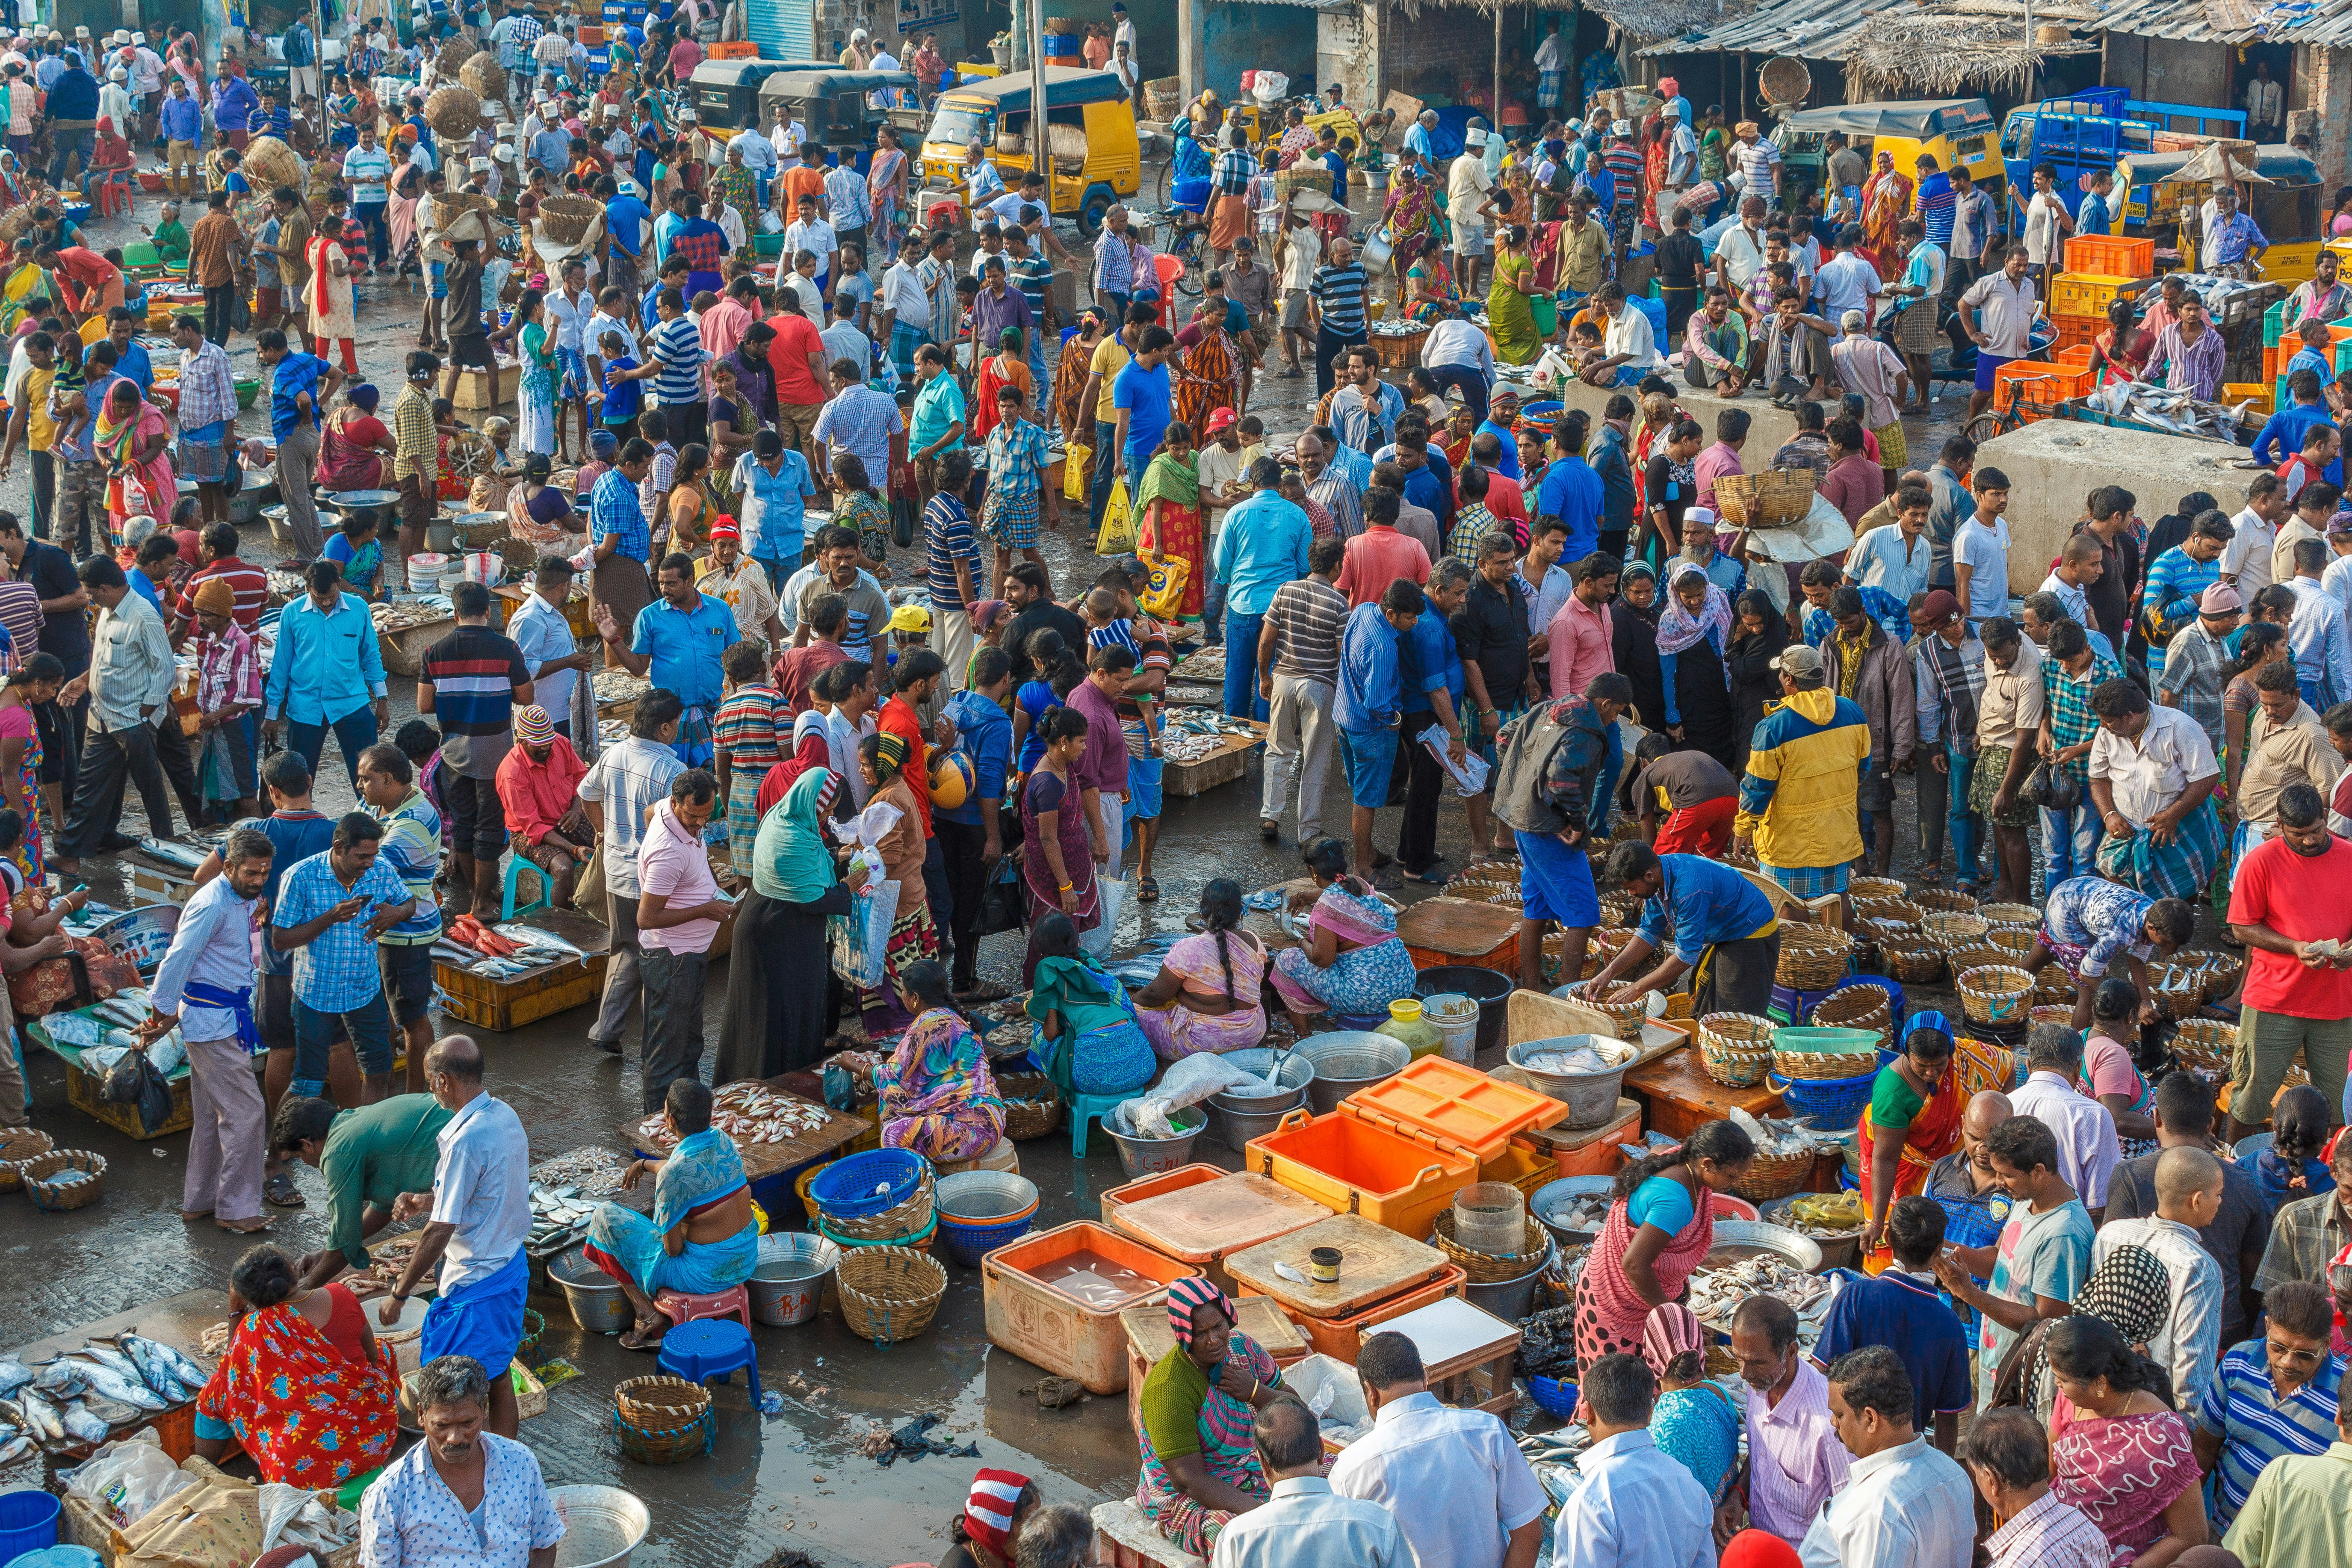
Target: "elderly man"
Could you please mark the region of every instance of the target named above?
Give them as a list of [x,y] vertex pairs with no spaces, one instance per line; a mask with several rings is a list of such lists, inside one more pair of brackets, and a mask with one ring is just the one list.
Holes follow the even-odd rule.
[[1330,1485],[1341,1496],[1385,1504],[1393,1512],[1421,1568],[1518,1568],[1534,1563],[1549,1499],[1502,1422],[1485,1411],[1447,1406],[1426,1390],[1423,1362],[1413,1342],[1402,1333],[1383,1332],[1366,1337],[1356,1362],[1360,1384],[1374,1419],[1373,1430],[1349,1447],[1331,1467]]
[[432,1356],[422,1369],[412,1396],[424,1439],[381,1472],[361,1500],[361,1562],[364,1568],[427,1568],[454,1560],[464,1542],[463,1560],[480,1568],[551,1568],[566,1528],[545,1487],[531,1447],[496,1433],[496,1409],[502,1392],[508,1412],[513,1411],[511,1383],[502,1368],[488,1372],[478,1359],[459,1352]]
[[1580,1388],[1591,1411],[1591,1445],[1579,1459],[1580,1486],[1564,1505],[1554,1530],[1556,1568],[1711,1568],[1717,1554],[1709,1532],[1709,1498],[1685,1465],[1660,1450],[1648,1429],[1658,1385],[1650,1367],[1638,1356],[1612,1353],[1584,1369]]
[[495,782],[507,826],[519,854],[538,868],[550,884],[550,900],[556,909],[569,909],[576,876],[593,851],[595,837],[577,793],[588,769],[541,705],[530,704],[518,710],[514,722],[515,745],[499,764]]
[[2352,847],[2328,831],[2326,802],[2309,784],[2294,784],[2276,797],[2277,836],[2243,856],[2232,879],[2229,914],[2232,933],[2248,947],[2248,972],[2242,989],[2241,1046],[2233,1069],[2229,1133],[2242,1137],[2266,1116],[2287,1064],[2302,1053],[2315,1086],[2334,1107],[2346,1098],[2346,1058],[2352,1047],[2352,908],[2342,892],[2352,874]]
[[2277,1286],[2263,1299],[2267,1321],[2263,1338],[2229,1347],[2194,1412],[2192,1441],[2201,1468],[2215,1475],[2214,1518],[2226,1530],[2245,1505],[2261,1475],[2275,1462],[2291,1457],[2326,1454],[2336,1436],[2345,1360],[2330,1352],[2335,1301],[2324,1285],[2292,1279]]
[[1978,703],[1977,753],[1969,802],[1992,828],[1999,872],[1995,889],[2000,900],[2032,903],[2032,850],[2028,834],[2035,820],[2035,809],[2018,797],[2031,769],[2047,710],[2042,655],[2006,616],[1984,619],[1979,630],[1986,658],[1984,683]]
[[[1263,1505],[1235,1517],[1220,1535],[1212,1558],[1212,1568],[1308,1568],[1325,1564],[1352,1568],[1412,1568],[1416,1560],[1394,1513],[1381,1503],[1339,1495],[1324,1475],[1324,1461],[1317,1419],[1297,1400],[1277,1400],[1257,1412],[1253,1421],[1252,1442],[1272,1491]],[[1023,1534],[1021,1559],[1028,1559],[1031,1525]]]
[[1913,1390],[1902,1362],[1893,1348],[1876,1343],[1839,1356],[1827,1373],[1829,1409],[1836,1436],[1853,1457],[1846,1483],[1812,1521],[1802,1545],[1805,1563],[1848,1568],[1958,1568],[1972,1560],[1975,1533],[1974,1490],[1959,1463],[1931,1445],[1915,1427]]
[[2082,1035],[2061,1026],[2042,1025],[2032,1028],[2026,1049],[2028,1079],[2010,1095],[2017,1116],[2039,1118],[2057,1141],[2057,1169],[2062,1178],[2077,1193],[2095,1218],[2104,1212],[2108,1187],[2122,1156],[2111,1110],[2077,1088],[2084,1048]]
[[308,1163],[320,1172],[328,1193],[330,1230],[327,1247],[304,1255],[296,1264],[304,1289],[317,1289],[350,1268],[368,1268],[367,1240],[388,1226],[401,1194],[429,1189],[439,1154],[437,1136],[452,1114],[429,1093],[396,1095],[341,1114],[328,1099],[290,1096],[279,1101],[270,1126],[269,1156]]
[[1803,644],[1791,644],[1771,661],[1783,692],[1783,702],[1757,727],[1741,786],[1733,839],[1742,847],[1752,845],[1763,872],[1800,899],[1846,891],[1853,863],[1863,851],[1854,807],[1874,743],[1863,707],[1828,687],[1822,655]]
[[98,607],[92,667],[63,686],[58,700],[69,710],[88,698],[88,719],[72,805],[52,866],[69,874],[79,870],[81,857],[129,844],[119,830],[126,782],[136,783],[152,833],[168,837],[172,832],[171,793],[159,755],[158,721],[177,724],[170,701],[176,677],[173,657],[160,615],[145,596],[132,592],[121,568],[109,556],[92,556],[77,568],[80,586]]
[[394,1203],[394,1220],[429,1214],[417,1247],[377,1314],[386,1327],[399,1321],[401,1306],[439,1265],[436,1296],[423,1322],[422,1355],[429,1363],[448,1356],[469,1357],[490,1373],[489,1427],[507,1436],[519,1425],[519,1413],[509,1369],[520,1342],[530,1268],[522,1249],[531,1226],[528,1137],[515,1111],[483,1088],[483,1054],[469,1036],[453,1035],[438,1039],[426,1055],[426,1073],[432,1097],[454,1114],[437,1136],[439,1154],[431,1191],[404,1194]]
[[[1758,1295],[1740,1303],[1733,1317],[1729,1344],[1745,1386],[1746,1460],[1737,1472],[1751,1524],[1795,1546],[1802,1543],[1813,1521],[1832,1497],[1848,1486],[1850,1461],[1832,1424],[1826,1378],[1799,1346],[1795,1310],[1778,1299]],[[1716,1510],[1718,1534],[1736,1521],[1737,1497],[1730,1497]],[[1910,1392],[1906,1386],[1903,1404],[1907,1415]]]
[[2304,1564],[2328,1564],[2352,1561],[2352,1400],[2341,1404],[2336,1416],[2336,1439],[2324,1453],[2284,1458],[2265,1467],[2221,1542],[2224,1550],[2252,1568],[2297,1568]]
[[263,1100],[250,1059],[261,1043],[253,1015],[256,901],[268,879],[274,847],[266,834],[244,827],[230,834],[221,852],[226,874],[206,883],[188,900],[151,989],[151,1016],[138,1031],[143,1045],[179,1026],[185,1044],[195,1120],[184,1183],[183,1217],[191,1221],[210,1214],[220,1229],[248,1235],[268,1226],[262,1188],[267,1145]]
[[2099,872],[2154,898],[2196,898],[2217,868],[2221,851],[2220,828],[2210,797],[2221,773],[2202,728],[2183,710],[2154,707],[2129,680],[2114,680],[2095,689],[2091,703],[2101,723],[2090,752],[2089,789],[2107,833],[2095,857]]

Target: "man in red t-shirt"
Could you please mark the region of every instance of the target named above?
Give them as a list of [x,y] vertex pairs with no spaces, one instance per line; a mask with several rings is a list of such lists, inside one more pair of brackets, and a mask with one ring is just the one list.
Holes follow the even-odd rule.
[[2326,803],[2310,784],[2293,784],[2279,796],[2277,835],[2244,856],[2233,879],[2228,921],[2246,946],[2249,964],[2242,993],[2248,1042],[2246,1077],[2233,1077],[2229,1136],[2234,1142],[2265,1121],[2288,1064],[2301,1051],[2315,1086],[2333,1107],[2343,1100],[2347,1053],[2352,1053],[2352,903],[2341,895],[2352,874],[2352,847],[2329,831]]
[[797,310],[787,310],[767,319],[776,334],[769,348],[769,362],[774,375],[777,426],[786,443],[803,453],[820,489],[826,489],[828,468],[822,446],[814,440],[814,427],[828,396],[828,359],[815,325]]
[[789,649],[774,662],[775,683],[795,716],[812,707],[812,689],[817,679],[828,669],[850,658],[839,642],[847,626],[847,605],[836,595],[827,594],[814,600],[807,620],[813,637],[807,644]]
[[225,578],[236,594],[235,621],[248,633],[257,628],[267,597],[268,577],[260,568],[242,562],[237,553],[240,540],[234,524],[215,521],[200,534],[198,570],[188,579],[173,607],[170,629],[175,652],[193,626],[195,619],[194,594],[204,582],[216,576]]
[[1335,584],[1349,599],[1350,609],[1379,601],[1391,584],[1402,576],[1426,584],[1432,563],[1420,542],[1396,529],[1402,498],[1399,492],[1376,484],[1364,491],[1362,505],[1366,531],[1347,542],[1341,573]]

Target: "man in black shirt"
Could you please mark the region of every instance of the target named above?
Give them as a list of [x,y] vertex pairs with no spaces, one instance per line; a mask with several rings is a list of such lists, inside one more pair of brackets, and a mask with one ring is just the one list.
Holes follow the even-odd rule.
[[1733,774],[1709,753],[1696,750],[1673,751],[1665,735],[1653,731],[1640,744],[1619,805],[1637,817],[1656,852],[1718,857],[1729,844],[1736,812],[1738,783]]
[[[1530,631],[1527,605],[1512,581],[1518,551],[1506,528],[1485,535],[1463,605],[1448,619],[1464,670],[1470,714],[1465,725],[1465,734],[1491,767],[1496,763],[1495,745],[1502,728],[1522,714],[1537,695],[1528,652]],[[1484,856],[1491,852],[1491,786],[1465,803],[1475,854]]]
[[2130,531],[2136,497],[2120,486],[2105,486],[2092,491],[2088,499],[2089,520],[2077,525],[2076,531],[2095,539],[2103,548],[2103,569],[2098,578],[2083,588],[2095,630],[2101,632],[2120,654],[2131,631],[2140,590],[2140,570],[2143,558]]
[[1706,268],[1704,247],[1693,233],[1690,209],[1678,205],[1673,214],[1671,232],[1656,245],[1655,269],[1666,314],[1666,341],[1658,346],[1662,357],[1672,353],[1697,304],[1698,291]]
[[1027,658],[1028,638],[1037,631],[1050,627],[1059,633],[1072,658],[1083,665],[1087,658],[1088,642],[1086,626],[1076,614],[1051,600],[1049,579],[1041,565],[1026,561],[1015,564],[1006,578],[1005,594],[1015,613],[1001,646],[1014,656],[1016,681],[1033,679]]
[[[496,407],[499,400],[499,370],[485,325],[482,308],[485,268],[480,258],[478,242],[459,239],[453,246],[457,258],[446,267],[446,327],[450,345],[448,374],[442,395],[454,399],[458,374],[467,367],[483,368],[488,377],[486,406]],[[515,322],[518,336],[524,322]]]
[[[2253,1177],[2233,1162],[2222,1162],[2224,1185],[2221,1206],[2213,1223],[2198,1232],[2200,1241],[2220,1268],[2222,1281],[2221,1343],[2224,1350],[2244,1339],[2251,1321],[2243,1287],[2255,1277],[2270,1240],[2271,1215]],[[2178,1072],[2167,1076],[2158,1087],[2154,1107],[2158,1149],[2128,1160],[2116,1168],[2109,1185],[2105,1221],[2152,1216],[2157,1207],[2155,1169],[2164,1149],[2208,1146],[2214,1110],[2212,1096],[2192,1073]]]

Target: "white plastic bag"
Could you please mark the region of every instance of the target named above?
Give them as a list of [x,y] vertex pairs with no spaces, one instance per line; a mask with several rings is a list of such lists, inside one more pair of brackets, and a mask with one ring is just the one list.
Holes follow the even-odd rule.
[[828,929],[834,968],[845,982],[864,987],[877,987],[884,983],[886,951],[898,900],[899,886],[896,880],[883,879],[853,892],[851,914],[829,919]]
[[259,1507],[263,1521],[263,1551],[281,1545],[310,1547],[321,1562],[355,1538],[358,1532],[357,1516],[321,1500],[319,1493],[278,1483],[264,1482],[259,1485]]
[[73,1473],[67,1489],[105,1516],[118,1529],[126,1529],[172,1496],[197,1484],[195,1478],[184,1471],[152,1441],[134,1438],[109,1444]]

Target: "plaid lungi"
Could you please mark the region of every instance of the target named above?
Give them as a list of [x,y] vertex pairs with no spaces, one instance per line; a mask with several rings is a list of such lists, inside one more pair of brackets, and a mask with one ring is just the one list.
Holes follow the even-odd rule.
[[2180,823],[2168,844],[2157,844],[2149,829],[2137,828],[2127,837],[2109,837],[2103,840],[2095,855],[2098,871],[2151,898],[2194,899],[2221,858],[2222,845],[2218,818],[2210,798]]
[[1904,354],[1929,354],[1944,337],[1937,326],[1938,305],[1935,299],[1923,297],[1909,303],[1899,313],[1897,322],[1897,346]]
[[1851,876],[1851,863],[1832,867],[1783,868],[1759,862],[1759,868],[1778,885],[1800,898],[1811,898],[1847,891]]
[[625,298],[635,300],[640,293],[638,259],[615,247],[611,249],[606,270],[606,285],[623,289]]
[[911,384],[915,375],[915,357],[918,350],[929,340],[925,331],[905,323],[894,323],[890,342],[890,356],[903,384]]
[[1907,461],[1907,444],[1900,417],[1873,431],[1880,447],[1880,465],[1884,468],[1900,470]]
[[226,479],[229,453],[224,444],[224,422],[215,422],[194,431],[184,430],[175,446],[174,460],[180,477],[200,483],[220,483]]
[[768,768],[763,764],[756,768],[732,768],[726,822],[731,861],[739,875],[751,876],[753,864],[752,852],[761,817],[756,806],[757,793]]
[[1011,551],[1038,548],[1041,537],[1041,494],[1034,489],[1017,496],[1008,496],[992,489],[985,496],[981,528],[998,546]]

